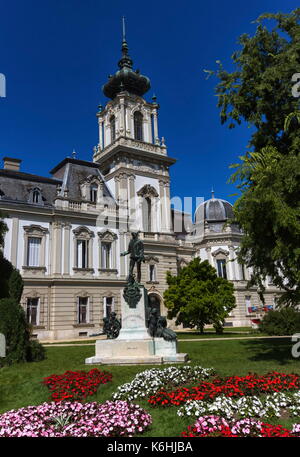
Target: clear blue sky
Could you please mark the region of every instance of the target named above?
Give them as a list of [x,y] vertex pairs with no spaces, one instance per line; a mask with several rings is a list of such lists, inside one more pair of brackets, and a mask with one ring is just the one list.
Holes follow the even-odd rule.
[[212,185],[217,196],[233,202],[234,187],[226,184],[230,172],[229,167],[245,149],[250,133],[246,126],[231,130],[220,124],[214,89],[217,82],[213,77],[207,80],[203,69],[216,69],[215,61],[219,58],[227,69],[231,69],[230,57],[237,48],[237,37],[243,33],[254,34],[256,25],[251,23],[263,12],[289,12],[299,6],[297,1],[262,0],[192,1],[164,0],[141,1],[63,0],[2,0],[0,8],[0,73],[5,74],[7,83],[7,98],[0,98],[0,158],[7,156],[23,159],[22,171],[48,176],[50,169],[76,149],[78,158],[92,161],[92,148],[98,142],[96,114],[98,104],[107,101],[100,90],[108,75],[116,71],[121,47],[121,16],[126,15],[129,50],[135,67],[150,78],[152,87],[146,96],[149,101],[154,92],[160,105],[160,136],[165,136],[169,155],[178,159],[171,172],[172,184],[171,195],[209,197]]

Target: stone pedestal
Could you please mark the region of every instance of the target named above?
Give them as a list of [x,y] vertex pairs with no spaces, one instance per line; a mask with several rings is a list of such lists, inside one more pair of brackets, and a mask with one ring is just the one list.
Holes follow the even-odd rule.
[[85,359],[85,364],[96,364],[119,365],[139,364],[143,365],[150,364],[176,363],[185,362],[188,358],[187,354],[181,354],[177,353],[177,341],[166,341],[162,338],[151,338],[148,333],[146,326],[145,310],[146,296],[147,292],[145,288],[141,287],[142,296],[136,307],[130,308],[122,296],[121,313],[122,311],[122,328],[117,339],[96,340],[95,356]]

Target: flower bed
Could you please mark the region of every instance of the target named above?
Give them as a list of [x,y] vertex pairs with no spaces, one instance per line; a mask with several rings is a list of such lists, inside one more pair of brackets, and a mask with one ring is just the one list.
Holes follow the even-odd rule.
[[252,418],[249,418],[236,421],[226,421],[223,417],[211,415],[200,417],[193,426],[189,426],[187,431],[182,432],[182,437],[210,437],[214,436],[227,437],[286,437],[299,436],[300,424],[295,424],[292,430],[288,430],[280,425],[274,425],[259,421]]
[[207,379],[215,373],[212,368],[203,368],[200,366],[186,366],[173,367],[173,366],[163,369],[159,369],[155,368],[144,371],[136,375],[132,382],[124,384],[118,387],[117,391],[113,396],[113,400],[120,400],[121,399],[130,401],[139,398],[146,398],[154,394],[161,389],[168,388],[173,389],[171,388],[189,383],[200,381]]
[[299,416],[300,412],[300,393],[299,391],[295,393],[285,393],[281,392],[267,395],[260,398],[256,396],[245,396],[238,399],[235,399],[222,395],[216,398],[213,402],[201,401],[188,401],[178,410],[177,414],[182,417],[185,416],[197,417],[205,415],[216,414],[228,419],[235,417],[241,418],[246,417],[264,417],[268,418],[281,417],[283,411],[287,412],[292,416]]
[[122,401],[112,402],[108,401],[102,405],[95,402],[82,404],[78,402],[58,402],[44,403],[38,406],[32,406],[10,411],[0,415],[0,437],[98,437],[102,436],[109,437],[128,436],[130,437],[138,433],[142,433],[152,422],[151,416],[139,406]]
[[148,402],[153,406],[170,406],[174,405],[179,406],[190,400],[200,400],[211,401],[218,396],[223,395],[227,397],[236,398],[253,395],[289,391],[300,390],[300,376],[295,374],[288,374],[272,372],[265,375],[260,375],[251,374],[242,377],[238,376],[234,376],[222,378],[217,378],[210,382],[204,382],[195,387],[178,389],[174,391],[160,390],[154,395],[150,396]]
[[93,369],[88,372],[82,371],[67,371],[61,375],[54,374],[48,377],[44,378],[42,383],[48,387],[51,393],[51,400],[57,402],[65,400],[72,401],[79,401],[84,399],[88,396],[95,394],[100,384],[105,384],[113,379],[111,373],[104,371],[102,372],[97,369]]

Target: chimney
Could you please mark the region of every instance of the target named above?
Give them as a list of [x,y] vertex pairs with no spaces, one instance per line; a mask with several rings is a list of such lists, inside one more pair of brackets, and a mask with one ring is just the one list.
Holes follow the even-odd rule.
[[3,158],[4,165],[4,169],[8,170],[19,171],[20,169],[20,165],[22,161],[21,159],[12,158],[6,157]]

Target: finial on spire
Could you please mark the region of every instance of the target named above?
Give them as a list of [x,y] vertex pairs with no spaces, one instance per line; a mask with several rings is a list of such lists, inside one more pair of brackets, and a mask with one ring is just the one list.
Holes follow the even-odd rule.
[[214,194],[215,194],[213,187],[212,186],[211,194],[211,198],[214,199],[215,198]]
[[122,19],[122,34],[123,38],[122,41],[125,42],[126,42],[126,33],[125,20],[125,16],[123,16]]
[[76,159],[76,153],[75,149],[73,149],[72,156],[73,159]]

